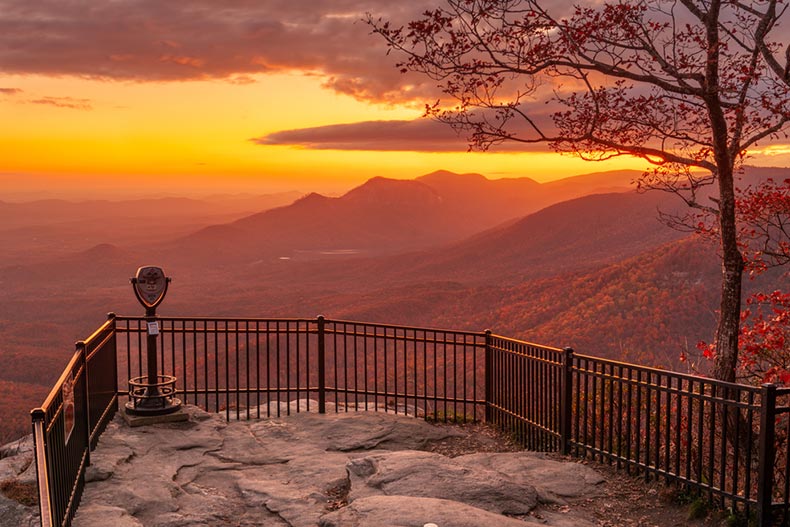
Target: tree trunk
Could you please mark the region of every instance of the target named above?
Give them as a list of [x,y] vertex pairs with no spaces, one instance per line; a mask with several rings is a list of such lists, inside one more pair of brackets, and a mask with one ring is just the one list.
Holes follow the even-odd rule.
[[[727,382],[735,382],[739,352],[738,343],[740,320],[742,278],[744,267],[743,259],[737,244],[737,236],[733,168],[725,166],[723,171],[720,167],[719,178],[719,224],[722,259],[722,277],[720,312],[715,343],[716,349],[713,378]],[[730,432],[725,440],[739,452],[742,464],[749,458],[749,454],[757,455],[752,449],[757,445],[749,442],[747,432],[751,425],[737,406],[728,404],[720,404],[717,411],[712,410],[710,416],[713,429],[720,428],[724,423]],[[730,400],[736,401],[740,399],[740,392],[736,389],[727,388],[718,394]],[[736,436],[735,431],[741,431]]]
[[742,278],[744,266],[743,258],[737,244],[737,237],[733,172],[733,168],[720,167],[719,176],[719,222],[722,257],[722,279],[720,313],[716,335],[716,355],[713,373],[714,378],[734,383],[738,356],[738,343],[740,319]]

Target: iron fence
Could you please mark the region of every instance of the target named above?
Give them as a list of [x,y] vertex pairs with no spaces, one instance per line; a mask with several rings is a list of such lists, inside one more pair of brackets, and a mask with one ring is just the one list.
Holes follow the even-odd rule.
[[77,350],[42,405],[31,412],[42,526],[69,525],[76,511],[84,486],[85,471],[90,459],[90,450],[95,446],[100,434],[117,409],[117,380],[114,374],[116,355],[114,317],[109,320],[87,339],[76,343]]
[[561,451],[563,433],[561,407],[560,403],[564,393],[564,350],[537,345],[487,333],[486,350],[486,397],[487,405],[486,420],[501,430],[509,433],[527,449],[541,451]]
[[376,409],[440,420],[461,422],[482,419],[485,407],[482,373],[485,357],[485,335],[479,333],[420,328],[380,324],[327,320],[324,324],[323,334],[326,347],[326,390],[337,409],[342,411]]
[[[319,389],[317,321],[300,319],[214,319],[191,317],[158,317],[159,329],[158,361],[160,373],[177,377],[179,397],[187,404],[193,404],[214,412],[224,412],[227,418],[255,418],[280,416],[280,406],[269,403],[304,398],[308,400],[317,397]],[[122,396],[130,378],[143,376],[146,366],[146,319],[137,317],[116,317],[119,392]]]
[[[443,420],[471,420],[483,418],[484,405],[481,373],[484,360],[485,334],[346,321],[318,319],[215,319],[159,317],[160,330],[159,361],[161,373],[178,377],[180,395],[185,401],[216,412],[224,412],[228,418],[259,418],[291,412],[291,407],[272,403],[307,399],[306,410],[313,404],[324,412],[328,400],[336,411],[367,410],[375,409]],[[135,317],[117,317],[120,391],[131,378],[144,375],[146,326],[144,319]]]
[[759,435],[763,399],[761,388],[729,383],[579,355],[574,357],[572,368],[573,385],[571,448],[573,454],[624,467],[629,473],[660,477],[692,488],[720,506],[741,510],[748,517],[760,510],[769,511],[770,503],[760,503],[759,475],[760,453],[756,439]]
[[[790,455],[790,388],[745,386],[592,357],[483,332],[469,332],[323,319],[287,319],[156,317],[160,327],[157,348],[160,373],[177,377],[179,395],[184,401],[224,415],[229,419],[252,419],[304,411],[386,411],[445,421],[485,420],[531,450],[554,451],[612,464],[633,474],[670,480],[722,507],[731,507],[763,526],[790,523]],[[113,316],[86,341],[77,343],[77,351],[42,407],[32,411],[43,525],[70,525],[84,485],[84,472],[102,429],[114,415],[131,379],[145,375],[147,329],[146,318]]]

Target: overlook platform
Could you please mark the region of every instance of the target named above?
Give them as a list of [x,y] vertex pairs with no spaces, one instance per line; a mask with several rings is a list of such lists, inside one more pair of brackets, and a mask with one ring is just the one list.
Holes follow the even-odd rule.
[[[404,454],[366,459],[365,453],[381,444],[342,449],[319,432],[300,477],[290,475],[299,464],[293,456],[309,437],[289,426],[320,417],[318,431],[338,419],[380,419],[365,414],[412,416],[435,422],[481,422],[514,439],[520,447],[537,452],[553,452],[607,464],[630,474],[675,483],[688,494],[764,527],[790,524],[790,389],[773,385],[749,386],[604,359],[491,333],[324,319],[283,319],[156,317],[156,332],[151,334],[148,318],[110,315],[108,321],[82,342],[41,407],[31,411],[42,527],[69,526],[79,508],[81,525],[93,525],[79,506],[86,482],[113,481],[126,472],[138,476],[116,502],[94,502],[105,522],[109,513],[132,526],[146,504],[155,508],[141,525],[259,525],[240,512],[251,506],[266,510],[272,525],[383,525],[366,519],[382,506],[391,519],[420,511],[445,511],[444,505],[422,501],[462,496],[455,484],[480,471],[486,472],[492,492],[516,482],[518,497],[496,497],[496,502],[519,504],[486,508],[476,490],[448,509],[479,508],[481,514],[527,516],[534,508],[523,496],[538,496],[537,485],[522,476],[530,470],[522,464],[518,473],[503,472],[503,467],[521,465],[517,459],[488,467],[478,459],[470,467],[426,457],[417,464],[432,467],[410,492],[399,491],[400,479],[410,481],[417,476],[378,473]],[[180,400],[213,413],[210,417],[140,429],[119,440],[101,435],[107,426],[115,433],[130,381],[147,374],[143,350],[147,341],[155,341],[160,373],[178,379],[176,389]],[[234,504],[226,522],[183,516],[185,511],[213,510],[222,500]],[[325,506],[331,490],[350,484],[354,506],[330,511]],[[154,454],[156,470],[146,476],[136,468],[144,453]],[[100,440],[121,445],[115,455],[97,447]],[[401,525],[442,524],[414,517]],[[203,444],[191,436],[198,431],[210,432]],[[310,503],[310,507],[289,513],[294,503]],[[233,477],[219,486],[213,483],[219,475]],[[337,466],[313,469],[332,458]],[[226,487],[231,492],[218,499],[212,496]],[[295,494],[297,480],[309,485]],[[215,434],[228,429],[229,439]]]
[[[585,464],[550,460],[543,454],[524,451],[495,453],[503,444],[490,437],[463,426],[435,425],[420,419],[380,412],[336,412],[330,407],[327,414],[308,413],[303,399],[300,413],[293,408],[290,416],[256,421],[228,421],[225,417],[188,406],[190,421],[131,429],[117,416],[102,436],[88,469],[82,503],[72,524],[79,527],[276,526],[311,527],[404,525],[417,526],[432,523],[440,526],[511,527],[535,525],[591,527],[595,525],[567,506],[562,512],[551,512],[551,507],[600,496],[603,477]],[[476,452],[451,458],[442,453],[465,453]]]

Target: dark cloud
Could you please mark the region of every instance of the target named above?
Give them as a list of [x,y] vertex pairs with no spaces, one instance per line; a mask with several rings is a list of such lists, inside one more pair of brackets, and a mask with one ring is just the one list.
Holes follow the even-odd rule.
[[23,90],[16,88],[0,88],[0,94],[5,95],[16,95],[22,93]]
[[221,78],[239,82],[248,81],[250,75],[263,72],[300,71],[323,76],[328,87],[360,98],[397,101],[409,98],[419,98],[433,89],[425,79],[405,79],[394,66],[395,59],[386,55],[386,47],[361,20],[367,13],[396,21],[413,19],[432,2],[428,0],[412,0],[405,2],[382,2],[378,0],[312,0],[308,2],[287,0],[185,0],[174,2],[155,0],[36,0],[0,0],[0,73],[15,74],[75,75],[107,79],[142,81],[161,81]]
[[[459,134],[446,124],[426,118],[410,121],[401,120],[387,121],[372,121],[281,131],[251,140],[257,144],[297,146],[310,149],[389,151],[442,152],[462,152],[468,150],[468,143],[464,133]],[[523,145],[515,143],[506,143],[491,149],[495,151],[547,151],[546,145]]]
[[81,99],[69,97],[44,97],[37,99],[25,101],[31,104],[49,105],[61,108],[84,110],[92,110],[92,106],[89,99]]

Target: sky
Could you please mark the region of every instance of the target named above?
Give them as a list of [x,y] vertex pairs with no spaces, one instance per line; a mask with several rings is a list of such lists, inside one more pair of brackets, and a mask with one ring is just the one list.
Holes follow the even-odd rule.
[[[0,0],[0,199],[17,200],[43,196],[90,197],[110,195],[152,195],[299,190],[339,193],[375,176],[411,178],[439,169],[482,173],[491,178],[528,176],[542,181],[578,174],[619,168],[644,168],[644,163],[627,157],[596,165],[547,151],[468,153],[466,139],[441,124],[422,118],[424,104],[436,98],[436,87],[427,79],[399,72],[381,39],[362,21],[366,13],[398,22],[413,19],[438,0],[404,0],[396,3],[373,0],[181,0],[173,3],[159,0]],[[790,165],[790,149],[774,145],[772,155],[757,155],[757,164]]]

